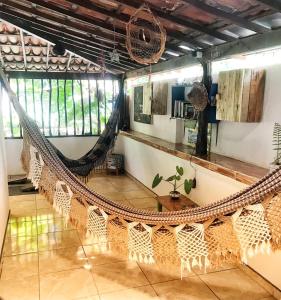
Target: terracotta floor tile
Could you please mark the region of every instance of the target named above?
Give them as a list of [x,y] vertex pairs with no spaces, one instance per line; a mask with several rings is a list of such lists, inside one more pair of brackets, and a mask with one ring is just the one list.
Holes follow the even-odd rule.
[[2,263],[2,267],[1,280],[8,280],[13,279],[15,280],[30,276],[37,275],[38,273],[38,254],[36,253],[30,253],[28,254],[24,254],[5,257],[3,259]]
[[229,263],[229,264],[226,263],[219,267],[211,267],[207,268],[206,273],[203,267],[201,270],[199,267],[194,267],[193,270],[197,275],[204,275],[210,273],[224,271],[233,269],[237,269],[239,267],[235,264],[233,264]]
[[21,195],[9,196],[9,202],[18,201],[27,201],[31,200],[35,201],[36,195],[38,194],[28,194],[24,195]]
[[155,292],[151,286],[145,286],[141,287],[130,289],[123,290],[121,291],[104,294],[101,294],[100,297],[101,300],[124,300],[128,299],[137,300],[148,300],[155,299],[153,300],[159,299]]
[[155,198],[151,197],[146,197],[148,198],[140,198],[130,199],[129,202],[136,208],[157,208],[157,202]]
[[145,198],[153,196],[151,194],[151,193],[145,190],[139,190],[135,191],[129,191],[125,193],[126,198],[129,200],[134,200],[140,198]]
[[32,212],[32,215],[20,216],[14,216],[10,215],[9,220],[10,225],[11,223],[28,222],[36,222],[37,217],[36,216],[36,210],[34,210],[34,215]]
[[119,201],[126,200],[125,195],[125,193],[121,192],[104,192],[103,194],[105,197],[114,201]]
[[27,220],[27,219],[31,220],[35,220],[36,218],[36,209],[32,209],[18,208],[14,208],[16,209],[11,209],[11,214],[10,212],[11,218],[17,218],[19,220]]
[[81,246],[81,242],[79,238],[78,234],[76,230],[70,230],[66,231],[57,232],[42,234],[38,235],[38,250],[41,251],[56,249],[73,247],[77,246]]
[[39,300],[39,287],[38,276],[32,276],[30,277],[23,277],[19,279],[1,280],[0,283],[0,295],[1,299],[6,300]]
[[192,277],[185,278],[182,280],[176,280],[155,284],[152,285],[160,299],[171,300],[219,300],[213,293],[196,275]]
[[131,287],[136,287],[140,286],[149,285],[149,283],[141,270],[137,264],[133,262],[119,262],[121,263],[107,264],[99,266],[95,266],[92,270],[97,287],[100,294],[110,292],[115,292],[115,291],[127,289]]
[[94,245],[89,245],[83,246],[85,252],[87,257],[89,258],[90,263],[94,266],[102,265],[106,264],[110,264],[123,261],[122,259],[112,255],[112,253],[107,249],[106,244],[104,247],[97,244],[92,244]]
[[42,209],[38,209],[37,212],[37,220],[52,220],[58,218],[59,218],[63,217],[52,208],[44,208]]
[[31,200],[33,199],[23,200],[14,198],[13,200],[9,200],[9,206],[12,213],[15,210],[20,209],[31,210],[36,209],[36,203],[35,199]]
[[48,208],[52,208],[52,205],[44,198],[39,198],[37,199],[36,197],[36,207],[37,209]]
[[36,221],[27,222],[25,221],[18,221],[16,218],[15,222],[9,223],[7,228],[6,235],[7,237],[22,236],[36,236],[37,234],[37,225]]
[[[152,265],[142,264],[138,263],[138,264],[144,273],[150,283],[152,284],[173,280],[180,279],[181,275],[180,266],[178,267],[166,266],[168,267],[162,266],[160,266],[156,264]],[[193,272],[184,271],[183,277],[197,276],[193,273]]]
[[27,237],[24,236],[20,237],[7,237],[4,244],[4,250],[3,252],[4,256],[8,256],[22,254],[28,253],[37,252],[37,237]]
[[64,271],[66,270],[80,268],[84,265],[87,260],[83,250],[82,246],[78,246],[80,247],[75,247],[59,249],[55,250],[39,252],[39,270],[40,274],[44,274],[54,272]]
[[53,218],[55,219],[38,220],[37,223],[37,228],[38,234],[48,233],[60,231],[71,230],[75,229],[71,224],[67,223],[66,222],[64,218]]
[[40,300],[68,300],[89,297],[97,295],[97,291],[91,272],[84,269],[75,269],[73,270],[63,271],[44,275],[40,275]]
[[242,300],[255,300],[263,298],[270,296],[267,291],[266,291],[259,285],[239,269],[233,269],[235,270],[230,270],[202,275],[200,277],[213,291],[221,300]]

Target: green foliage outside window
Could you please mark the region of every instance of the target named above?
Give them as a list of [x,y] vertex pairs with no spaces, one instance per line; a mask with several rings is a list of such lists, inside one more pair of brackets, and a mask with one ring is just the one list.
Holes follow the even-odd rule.
[[[11,79],[10,82],[12,89],[18,95],[20,103],[27,112],[30,117],[36,121],[39,127],[46,136],[89,135],[99,135],[104,128],[113,108],[114,102],[118,93],[118,81],[114,80],[67,80],[45,79]],[[18,117],[11,104],[5,92],[3,92],[3,102],[4,128],[6,137],[21,137],[22,133]]]

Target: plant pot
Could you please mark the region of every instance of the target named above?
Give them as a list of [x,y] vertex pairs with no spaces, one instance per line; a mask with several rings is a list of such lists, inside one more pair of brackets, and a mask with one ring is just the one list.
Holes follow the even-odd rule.
[[171,198],[171,199],[175,200],[179,199],[181,194],[179,193],[181,192],[175,191],[171,191],[169,194]]

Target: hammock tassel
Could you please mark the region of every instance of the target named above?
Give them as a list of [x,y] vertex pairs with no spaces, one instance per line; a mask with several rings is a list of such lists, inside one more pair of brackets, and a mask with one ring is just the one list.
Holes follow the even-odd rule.
[[89,206],[88,209],[87,231],[86,235],[92,239],[94,243],[107,243],[107,224],[108,216],[104,211],[100,209],[96,206]]
[[142,263],[143,262],[144,262],[148,264],[152,264],[155,263],[154,257],[154,253],[152,243],[152,228],[142,223],[133,222],[129,224],[128,225],[128,237],[129,259],[135,261]]
[[194,223],[189,225],[183,224],[180,225],[175,228],[175,231],[177,243],[177,248],[178,254],[181,259],[181,271],[183,272],[185,268],[190,272],[192,268],[198,266],[202,269],[202,257],[205,257],[204,264],[206,270],[208,260],[207,259],[208,253],[206,241],[204,239],[204,228],[203,224]]
[[64,217],[64,226],[67,226],[68,220],[69,222],[69,217],[71,206],[71,201],[73,194],[71,190],[68,185],[67,185],[62,181],[57,181],[56,184],[55,192],[53,202],[53,206],[56,211],[61,215]]
[[44,165],[44,162],[41,156],[37,150],[36,148],[31,145],[30,146],[30,154],[29,169],[29,173],[27,177],[29,179],[30,179],[35,189],[38,189],[39,184],[42,172],[42,169]]
[[247,264],[248,257],[251,257],[256,254],[265,252],[265,248],[269,252],[271,237],[270,229],[265,217],[264,208],[262,204],[257,204],[253,205],[249,205],[243,209],[239,209],[232,217],[233,226],[237,236],[240,245],[241,251],[242,261]]

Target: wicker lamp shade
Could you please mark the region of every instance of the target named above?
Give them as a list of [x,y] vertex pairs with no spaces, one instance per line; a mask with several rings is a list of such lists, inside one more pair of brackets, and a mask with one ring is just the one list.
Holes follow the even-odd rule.
[[204,84],[199,82],[194,82],[191,91],[189,92],[187,96],[189,101],[190,101],[196,111],[202,111],[206,108],[208,101],[208,93]]
[[166,36],[166,32],[159,20],[155,17],[149,8],[145,5],[143,5],[132,15],[126,27],[126,31],[127,35],[126,40],[126,46],[129,54],[131,58],[141,64],[146,64],[157,63],[163,53],[165,49]]

